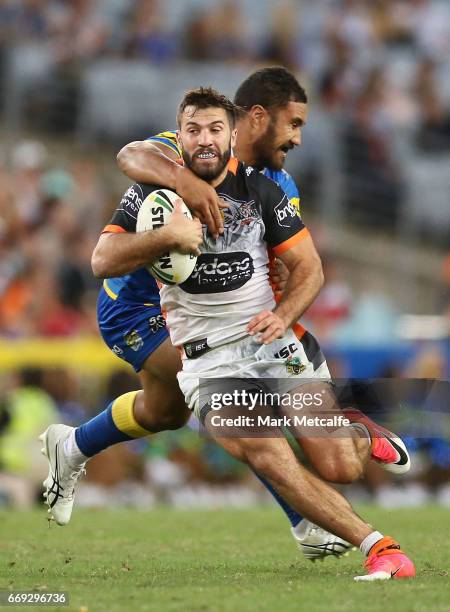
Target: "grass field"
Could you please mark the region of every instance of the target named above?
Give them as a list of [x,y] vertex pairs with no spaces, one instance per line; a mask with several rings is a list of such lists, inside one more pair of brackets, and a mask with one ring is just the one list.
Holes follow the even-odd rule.
[[358,510],[380,530],[397,537],[415,561],[418,575],[415,580],[401,580],[367,584],[353,582],[353,576],[361,572],[361,556],[357,551],[344,560],[331,559],[314,564],[303,559],[298,552],[284,521],[277,509],[200,511],[180,511],[161,509],[150,512],[127,511],[76,511],[71,524],[63,528],[47,524],[44,510],[24,513],[0,511],[0,589],[18,590],[69,591],[70,607],[37,609],[92,611],[225,611],[347,610],[364,611],[450,611],[450,512],[446,509],[433,507],[389,512],[368,507]]

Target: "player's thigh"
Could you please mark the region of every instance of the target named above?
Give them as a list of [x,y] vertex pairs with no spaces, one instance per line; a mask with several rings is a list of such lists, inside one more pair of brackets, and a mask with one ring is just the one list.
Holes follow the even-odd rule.
[[229,437],[218,434],[217,427],[209,427],[208,420],[208,416],[205,421],[205,426],[207,430],[219,445],[235,458],[245,463],[259,474],[263,475],[272,480],[285,480],[287,475],[297,470],[299,466],[296,458],[286,439],[283,437],[263,438]]
[[[141,371],[147,361],[162,345],[166,345],[169,337],[164,318],[159,307],[136,303],[137,304],[124,303],[119,300],[111,299],[102,288],[99,294],[97,306],[98,323],[100,332],[105,343],[114,354],[131,365],[137,373]],[[173,368],[174,356],[168,362],[168,369]],[[163,350],[165,358],[169,353],[173,349],[168,348]],[[155,370],[159,368],[159,364],[162,358],[155,360]]]
[[163,417],[166,415],[170,418],[170,416],[176,414],[188,416],[189,412],[185,404],[184,396],[179,387],[176,375],[181,366],[181,363],[178,352],[171,344],[168,338],[147,358],[138,374],[144,391],[144,396],[143,400],[146,408],[154,413],[156,412]]
[[142,373],[151,375],[170,385],[175,385],[178,389],[177,374],[181,368],[181,360],[179,352],[171,343],[170,338],[167,337],[156,349],[152,351],[142,365]]
[[[346,425],[347,421],[337,401],[332,384],[316,381],[308,385],[307,396],[307,406],[303,406],[298,412],[294,409],[290,410],[291,424],[290,431],[302,449],[312,466],[322,472],[321,468],[331,463],[351,461],[357,457],[353,436],[355,432]],[[305,398],[305,391],[303,387],[299,387],[299,391],[293,393],[293,398],[297,392],[300,398]]]
[[353,458],[355,453],[351,430],[345,426],[345,417],[336,398],[325,359],[315,338],[307,332],[301,338],[297,338],[293,331],[289,330],[285,337],[261,348],[256,354],[258,367],[261,375],[265,377],[270,387],[270,381],[277,381],[275,389],[284,399],[279,409],[282,415],[286,417],[290,424],[289,429],[314,467],[320,471],[320,467]]
[[160,431],[177,429],[184,426],[190,418],[191,413],[185,403],[184,397],[176,383],[169,383],[148,372],[141,370],[139,376],[141,383],[144,392],[139,397],[139,403],[135,408],[135,412],[143,422],[145,422],[148,429],[153,432]]

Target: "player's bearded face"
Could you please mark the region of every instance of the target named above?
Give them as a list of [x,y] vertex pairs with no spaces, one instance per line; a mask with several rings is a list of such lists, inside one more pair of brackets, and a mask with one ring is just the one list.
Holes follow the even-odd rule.
[[289,102],[286,107],[268,112],[269,120],[266,130],[254,143],[254,154],[257,167],[267,167],[273,170],[281,170],[285,163],[289,151],[301,143],[301,127],[306,122],[307,114],[307,108],[306,104],[295,102]]
[[182,154],[185,165],[203,180],[210,182],[219,177],[226,167],[231,156],[231,150],[233,142],[232,132],[226,112],[221,108],[199,109],[192,112],[188,106],[181,121],[179,137],[182,147]]
[[229,142],[226,150],[222,151],[215,147],[199,147],[193,154],[189,154],[184,148],[182,154],[185,165],[201,178],[206,181],[211,181],[218,177],[223,171],[229,162],[231,155],[231,142]]

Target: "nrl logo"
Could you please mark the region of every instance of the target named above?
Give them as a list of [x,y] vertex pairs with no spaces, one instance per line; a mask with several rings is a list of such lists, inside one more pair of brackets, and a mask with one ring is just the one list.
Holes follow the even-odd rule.
[[306,366],[302,364],[299,358],[290,356],[286,359],[285,364],[286,370],[289,375],[298,375],[306,369]]
[[132,331],[128,333],[124,336],[124,340],[127,345],[128,346],[134,351],[138,351],[143,345],[143,340],[136,330],[132,330]]

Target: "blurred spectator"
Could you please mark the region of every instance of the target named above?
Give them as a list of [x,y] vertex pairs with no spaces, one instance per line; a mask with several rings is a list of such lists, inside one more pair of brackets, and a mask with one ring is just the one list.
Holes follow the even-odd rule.
[[327,34],[331,40],[340,41],[345,44],[348,50],[349,58],[353,65],[357,66],[362,69],[371,67],[376,60],[377,52],[381,48],[377,38],[371,12],[369,7],[369,3],[358,0],[342,0],[331,5],[333,7],[328,13]]
[[442,294],[439,301],[438,308],[438,312],[442,313],[447,321],[447,334],[450,339],[450,252],[445,258],[443,264],[443,287]]
[[248,33],[239,3],[235,0],[223,0],[219,6],[197,13],[187,26],[185,37],[186,58],[199,61],[221,61],[227,63],[235,63],[249,61],[251,58],[248,40]]
[[41,142],[35,141],[25,141],[17,143],[12,153],[12,186],[16,204],[19,214],[25,224],[32,225],[38,221],[41,211],[41,199],[40,184],[45,171],[48,158],[48,153],[45,146]]
[[29,507],[36,499],[41,486],[42,476],[46,471],[47,462],[40,453],[41,442],[36,438],[50,424],[58,418],[55,404],[50,397],[42,388],[42,371],[31,369],[21,371],[14,387],[6,397],[4,404],[8,418],[6,425],[0,433],[0,488],[1,496],[6,499],[8,504],[14,507],[23,508]]
[[417,68],[417,75],[413,90],[419,106],[420,118],[416,138],[417,146],[423,151],[427,153],[445,153],[450,151],[450,106],[444,104],[437,85],[437,67],[436,62],[428,59],[424,59]]
[[322,257],[322,261],[325,279],[325,283],[319,295],[307,311],[306,321],[311,323],[315,334],[320,338],[322,343],[328,342],[333,339],[336,328],[350,317],[352,296],[350,288],[345,278],[342,267],[339,262],[328,256]]
[[140,57],[158,65],[163,65],[172,62],[176,57],[178,53],[178,38],[175,32],[170,32],[164,21],[164,15],[161,9],[161,4],[159,0],[138,0],[135,4],[130,20],[130,26],[128,48],[128,52],[137,57]]
[[349,115],[344,137],[344,161],[347,181],[346,202],[350,219],[357,223],[394,230],[398,221],[399,209],[403,188],[396,161],[392,152],[392,137],[386,117],[383,113],[383,100],[385,84],[383,72],[374,70],[361,92],[357,97]]
[[16,8],[16,21],[15,25],[19,40],[35,40],[44,39],[48,34],[48,22],[46,12],[46,6],[47,2],[44,0],[23,0]]
[[60,420],[65,424],[72,426],[77,426],[86,420],[86,409],[81,400],[82,390],[79,379],[74,372],[61,367],[59,368],[49,368],[44,371],[42,381],[42,386],[54,401],[58,411]]
[[298,34],[297,21],[297,12],[295,6],[290,2],[279,2],[272,7],[270,28],[260,53],[261,59],[271,64],[284,66],[290,70],[294,71],[298,68],[297,64],[296,49],[296,38]]

